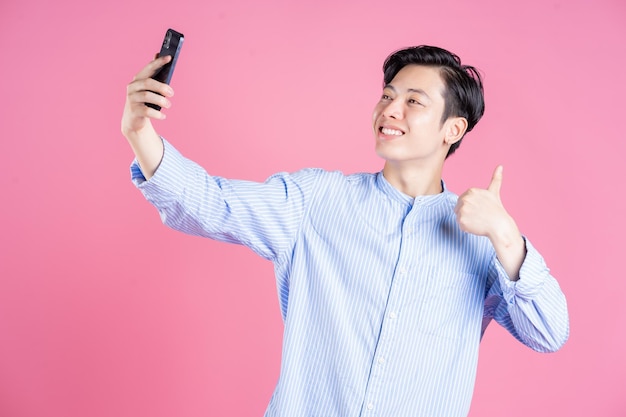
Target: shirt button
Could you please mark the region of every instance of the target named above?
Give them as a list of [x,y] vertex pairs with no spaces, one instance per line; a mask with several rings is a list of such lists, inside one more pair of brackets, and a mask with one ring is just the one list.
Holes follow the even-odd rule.
[[389,315],[390,320],[391,319],[395,319],[397,318],[397,314],[395,312],[391,312]]
[[412,233],[413,229],[412,227],[406,227],[405,232],[409,234]]
[[406,274],[407,270],[406,268],[402,267],[401,267],[399,271],[402,275]]
[[369,410],[373,410],[374,406],[374,404],[373,403],[369,403],[368,405],[367,403],[367,409]]
[[384,364],[385,363],[385,359],[384,357],[380,357],[378,360],[379,365],[380,364]]

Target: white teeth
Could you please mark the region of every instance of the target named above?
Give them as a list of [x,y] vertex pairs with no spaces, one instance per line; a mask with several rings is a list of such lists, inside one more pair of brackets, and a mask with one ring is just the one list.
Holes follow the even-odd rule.
[[382,129],[381,127],[381,132],[386,135],[392,135],[399,136],[403,134],[403,132],[398,130],[387,128],[383,127]]

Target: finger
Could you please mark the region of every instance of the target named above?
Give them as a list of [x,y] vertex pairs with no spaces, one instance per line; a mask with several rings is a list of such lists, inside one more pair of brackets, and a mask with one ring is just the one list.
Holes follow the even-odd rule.
[[163,113],[160,111],[145,105],[143,107],[147,110],[145,114],[147,118],[148,117],[154,119],[160,120],[164,120],[166,117],[165,113]]
[[[161,111],[147,105],[147,103],[159,105],[162,108],[167,108],[169,105],[169,103],[163,102],[164,98],[154,94],[150,93],[147,94],[145,99],[136,101],[130,104],[131,113],[130,114],[134,117],[146,117],[154,119],[165,119],[165,114],[161,112]],[[149,95],[152,94],[152,97],[156,96],[153,100]]]
[[162,108],[171,108],[171,102],[165,97],[153,91],[143,90],[129,96],[129,102],[132,104],[138,104],[143,105],[148,103],[156,105]]
[[503,172],[503,167],[504,166],[500,165],[495,168],[491,181],[491,182],[488,188],[489,191],[498,195],[500,194],[501,184],[502,186]]
[[162,83],[158,81],[151,78],[147,78],[145,79],[137,80],[130,83],[127,87],[127,95],[131,96],[132,95],[138,92],[147,91],[151,91],[157,93],[166,97],[172,97],[174,93],[173,89],[168,84]]
[[169,55],[166,55],[162,57],[157,57],[152,61],[145,66],[139,73],[137,73],[133,80],[136,80],[148,78],[155,74],[158,70],[160,68],[164,65],[168,63],[173,58]]

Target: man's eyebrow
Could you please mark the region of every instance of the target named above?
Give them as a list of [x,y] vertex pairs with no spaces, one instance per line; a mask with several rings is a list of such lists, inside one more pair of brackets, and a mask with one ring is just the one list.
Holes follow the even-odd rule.
[[[416,88],[409,88],[406,92],[412,93],[416,93],[425,96],[427,99],[432,101],[431,97],[422,89]],[[393,92],[397,92],[397,90],[394,86],[390,84],[386,84],[383,89],[389,89],[393,91]]]

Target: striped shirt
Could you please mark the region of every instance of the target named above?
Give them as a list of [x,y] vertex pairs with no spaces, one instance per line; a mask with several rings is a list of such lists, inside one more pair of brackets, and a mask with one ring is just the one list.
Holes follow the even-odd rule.
[[278,173],[262,183],[213,177],[166,142],[163,159],[154,176],[147,182],[135,161],[131,167],[132,179],[150,202],[156,206],[165,224],[182,232],[246,246],[274,264],[281,312],[285,327],[280,378],[266,412],[265,417],[357,417],[462,417],[469,411],[477,367],[479,341],[492,318],[525,345],[542,352],[557,350],[568,338],[569,326],[565,298],[540,255],[526,239],[527,254],[516,283],[509,280],[488,239],[460,231],[453,212],[458,197],[446,189],[441,194],[411,198],[392,187],[381,173],[344,174],[308,168],[295,173]]

